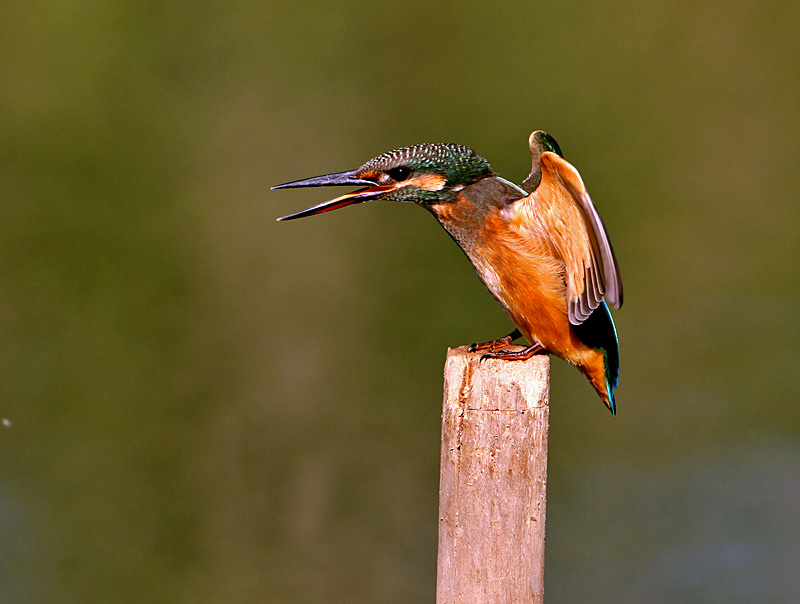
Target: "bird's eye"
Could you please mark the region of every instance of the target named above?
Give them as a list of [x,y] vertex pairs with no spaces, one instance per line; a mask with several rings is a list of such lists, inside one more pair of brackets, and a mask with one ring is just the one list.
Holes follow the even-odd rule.
[[398,181],[403,181],[409,178],[411,171],[408,167],[401,166],[399,167],[393,168],[387,171],[388,176],[390,176],[393,180]]

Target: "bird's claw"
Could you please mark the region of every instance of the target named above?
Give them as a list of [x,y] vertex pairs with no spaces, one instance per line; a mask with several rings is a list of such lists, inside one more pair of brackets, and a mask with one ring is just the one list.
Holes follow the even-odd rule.
[[529,347],[516,351],[501,350],[495,351],[491,351],[482,355],[480,361],[487,359],[516,360],[526,360],[537,354],[544,352],[544,348],[540,344],[536,344]]
[[468,352],[476,352],[482,350],[488,349],[493,350],[494,346],[497,341],[491,341],[487,342],[479,342],[473,343],[468,346]]
[[522,336],[516,328],[513,332],[501,338],[484,342],[477,342],[468,346],[468,352],[476,352],[482,350],[489,349],[491,353],[498,349],[510,345],[513,341],[515,339]]

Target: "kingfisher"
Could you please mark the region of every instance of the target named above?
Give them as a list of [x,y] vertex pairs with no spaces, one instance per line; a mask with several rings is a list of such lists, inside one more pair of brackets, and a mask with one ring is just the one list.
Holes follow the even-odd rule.
[[[519,186],[495,174],[489,162],[466,145],[434,143],[412,145],[381,154],[355,169],[279,184],[272,189],[330,186],[353,186],[361,188],[334,199],[277,219],[283,221],[314,215],[366,201],[379,200],[416,203],[429,211],[464,252],[485,286],[504,309],[516,329],[499,339],[472,344],[469,351],[486,351],[481,358],[516,360],[530,358],[533,354],[550,353],[576,366],[588,379],[613,416],[616,412],[614,393],[619,381],[619,350],[616,330],[608,305],[619,310],[624,299],[619,267],[606,230],[577,169],[565,160],[556,139],[542,131],[535,131],[528,138],[533,161],[530,175]],[[508,348],[520,336],[530,344],[522,350]]]

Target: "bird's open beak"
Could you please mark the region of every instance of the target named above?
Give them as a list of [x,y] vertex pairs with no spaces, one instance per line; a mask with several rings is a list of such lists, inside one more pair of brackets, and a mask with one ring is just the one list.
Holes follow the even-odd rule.
[[372,199],[382,194],[396,189],[397,185],[380,186],[371,181],[363,180],[357,178],[355,171],[347,171],[314,177],[282,184],[272,187],[274,189],[305,187],[334,186],[367,186],[367,188],[358,190],[303,210],[277,219],[279,221],[291,220],[325,212]]

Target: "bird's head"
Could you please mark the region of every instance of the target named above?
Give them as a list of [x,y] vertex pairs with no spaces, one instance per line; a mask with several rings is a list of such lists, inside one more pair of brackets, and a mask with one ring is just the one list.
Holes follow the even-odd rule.
[[467,147],[455,144],[429,143],[400,148],[375,157],[354,170],[330,174],[277,185],[272,189],[303,187],[332,186],[357,186],[366,187],[277,220],[287,220],[304,217],[340,208],[353,204],[376,199],[423,204],[440,204],[454,200],[459,190],[481,179],[493,175],[490,163]]

